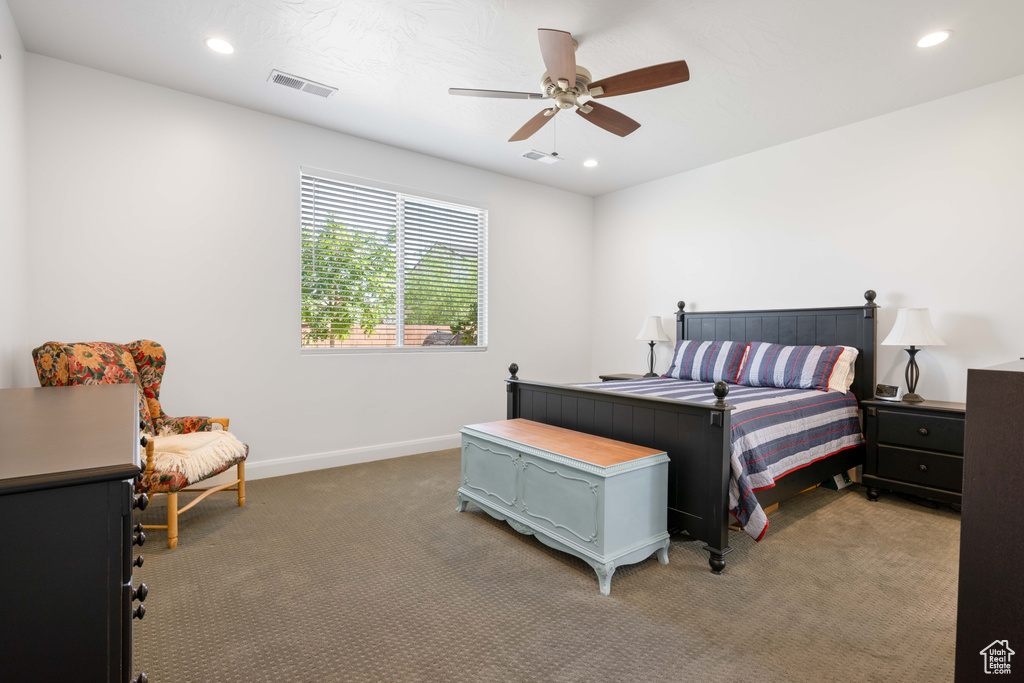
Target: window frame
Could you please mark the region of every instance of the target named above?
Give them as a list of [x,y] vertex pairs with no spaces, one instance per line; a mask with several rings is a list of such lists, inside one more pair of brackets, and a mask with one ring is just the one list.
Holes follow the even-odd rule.
[[[301,165],[297,184],[299,224],[298,239],[299,245],[298,304],[300,339],[299,354],[312,356],[329,355],[416,353],[440,353],[487,352],[489,343],[488,276],[488,255],[489,209],[485,203],[440,194],[352,175]],[[417,201],[451,206],[462,209],[474,209],[482,212],[482,228],[479,241],[479,254],[477,295],[478,305],[478,344],[473,346],[407,346],[403,345],[354,347],[307,347],[302,345],[302,297],[303,275],[302,257],[303,235],[301,216],[302,212],[302,176],[312,176],[378,191],[388,192]],[[403,229],[398,231],[396,254],[396,263],[404,263]],[[401,288],[396,281],[396,314],[405,298],[404,276],[401,281]],[[396,328],[404,328],[404,323],[396,320]],[[402,214],[400,201],[397,214]]]

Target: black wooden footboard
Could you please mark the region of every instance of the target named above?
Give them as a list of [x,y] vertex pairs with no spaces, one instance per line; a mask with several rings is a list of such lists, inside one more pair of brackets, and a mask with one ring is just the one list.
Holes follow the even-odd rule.
[[724,382],[715,387],[721,405],[689,403],[615,393],[607,391],[523,381],[516,377],[518,367],[514,364],[509,368],[512,375],[507,381],[508,399],[508,419],[522,418],[665,451],[669,456],[668,526],[671,532],[685,531],[707,545],[712,570],[719,574],[725,566],[724,556],[728,551],[728,489],[730,474],[730,420],[732,408],[722,401],[728,390]]

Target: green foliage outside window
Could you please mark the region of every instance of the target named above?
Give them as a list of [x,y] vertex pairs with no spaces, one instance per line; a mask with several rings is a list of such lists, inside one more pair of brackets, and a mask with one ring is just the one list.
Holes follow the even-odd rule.
[[302,249],[302,318],[304,342],[346,340],[355,328],[370,336],[385,318],[392,318],[395,307],[395,232],[393,228],[384,234],[349,229],[340,224],[319,226],[314,239],[304,239]]
[[459,345],[477,346],[478,324],[477,305],[474,301],[467,316],[458,320],[450,326],[452,332]]
[[[340,223],[318,226],[314,239],[304,239],[302,250],[302,318],[304,343],[345,341],[357,328],[369,337],[384,321],[393,322],[396,303],[396,234],[394,228],[384,233],[348,229]],[[477,344],[478,332],[477,291],[478,281],[477,260],[464,257],[445,245],[436,243],[405,272],[404,321],[406,325],[434,325],[451,329],[456,344],[472,346]]]
[[[477,292],[477,269],[476,260],[463,257],[445,245],[435,243],[407,273],[405,285],[405,324],[410,325],[433,325],[455,327],[471,320],[474,331],[476,326]],[[462,344],[474,345],[476,336],[474,332],[472,342],[467,342],[464,335]]]

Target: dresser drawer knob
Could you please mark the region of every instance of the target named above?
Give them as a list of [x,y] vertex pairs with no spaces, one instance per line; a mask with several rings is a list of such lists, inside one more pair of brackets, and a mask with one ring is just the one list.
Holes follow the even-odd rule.
[[927,429],[922,427],[918,430],[920,435],[923,436],[927,436],[929,433]]
[[925,464],[919,464],[918,469],[922,472],[927,472],[929,467]]
[[148,444],[148,440],[147,436],[143,435],[140,438],[140,446],[144,448],[146,448]]
[[133,545],[143,546],[146,540],[146,536],[143,531],[139,531],[133,535]]
[[144,618],[146,611],[145,604],[140,604],[132,613],[132,618],[141,620]]
[[148,676],[144,673],[140,673],[137,678],[131,680],[131,683],[148,683]]
[[132,563],[135,567],[139,567],[140,569],[143,565],[144,561],[144,556],[140,555],[136,557]]
[[140,602],[144,602],[148,595],[148,588],[145,583],[141,583],[138,588],[132,590],[132,599]]
[[133,504],[133,507],[143,511],[148,507],[149,502],[149,498],[147,494],[143,493],[136,497]]

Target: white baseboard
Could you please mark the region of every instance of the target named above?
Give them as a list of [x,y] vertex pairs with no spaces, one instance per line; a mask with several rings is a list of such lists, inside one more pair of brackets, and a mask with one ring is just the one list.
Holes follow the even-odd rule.
[[[460,447],[461,439],[459,434],[427,438],[372,446],[268,460],[247,460],[245,467],[246,481],[254,480],[392,458]],[[205,487],[218,485],[221,481],[225,482],[233,480],[234,468],[196,485]]]

